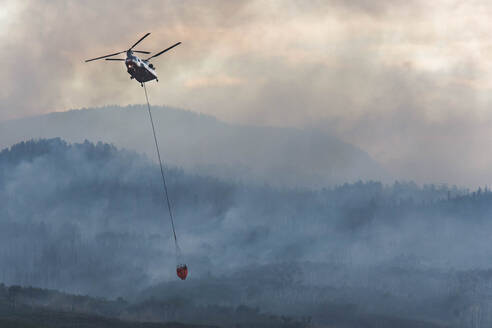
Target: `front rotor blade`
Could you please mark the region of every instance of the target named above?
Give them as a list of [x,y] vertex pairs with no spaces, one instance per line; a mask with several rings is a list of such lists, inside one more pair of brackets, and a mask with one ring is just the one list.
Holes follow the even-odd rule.
[[181,44],[181,42],[179,42],[162,51],[146,59],[146,60],[150,60],[150,59],[158,56],[164,53]]
[[152,52],[144,51],[133,50],[134,53],[138,53],[149,54]]
[[143,37],[136,42],[129,50],[133,49],[133,48],[145,38],[149,35],[150,35],[150,33],[146,33]]
[[113,56],[118,55],[122,53],[124,53],[127,51],[123,51],[119,52],[112,54],[98,57],[86,60],[84,61],[87,62],[88,62],[104,58]]
[[125,59],[117,58],[107,58],[104,60],[111,61],[125,61]]

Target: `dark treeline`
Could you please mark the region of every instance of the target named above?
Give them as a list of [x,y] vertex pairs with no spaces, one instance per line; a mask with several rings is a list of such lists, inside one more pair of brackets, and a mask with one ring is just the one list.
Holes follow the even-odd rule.
[[[5,327],[60,327],[75,326],[83,328],[115,327],[192,328],[234,327],[253,328],[302,328],[313,327],[313,319],[309,316],[298,318],[262,313],[258,307],[253,308],[243,305],[232,307],[216,305],[196,305],[191,301],[180,298],[175,298],[164,301],[152,298],[141,302],[131,303],[120,297],[114,300],[78,295],[73,295],[56,291],[30,287],[12,286],[6,286],[0,283],[0,326]],[[390,328],[394,327],[409,328],[438,328],[443,326],[416,320],[403,319],[389,316],[373,315],[359,313],[353,305],[321,304],[315,310],[328,319],[331,324],[344,327],[367,327]]]
[[[52,326],[57,323],[62,327],[70,326],[85,327],[134,327],[136,322],[147,322],[162,323],[179,321],[186,324],[167,325],[166,327],[198,328],[239,325],[243,327],[269,327],[296,328],[307,327],[310,323],[310,319],[306,317],[299,320],[284,316],[278,316],[266,313],[260,313],[259,309],[242,305],[234,308],[214,305],[198,306],[187,300],[177,298],[165,301],[150,299],[141,302],[131,303],[120,297],[114,300],[103,298],[96,298],[85,295],[74,295],[52,290],[30,287],[22,287],[17,285],[7,286],[0,284],[0,326],[4,323],[2,319],[6,316],[18,323],[16,327],[27,318],[31,317],[35,323],[39,323],[40,319],[44,319],[46,325]],[[101,320],[102,317],[123,320],[123,322],[107,322],[107,320]],[[89,316],[79,318],[75,315],[66,315],[70,313]],[[151,326],[156,328],[161,326]]]
[[233,309],[243,305],[279,315],[285,313],[327,322],[326,313],[348,313],[362,316],[368,313],[432,320],[465,326],[481,322],[492,322],[492,308],[487,287],[492,280],[489,270],[492,253],[488,232],[491,228],[492,192],[487,188],[471,191],[443,185],[419,186],[411,182],[397,182],[388,186],[377,182],[361,182],[336,186],[318,190],[273,188],[267,185],[250,185],[187,173],[178,168],[166,169],[171,199],[176,216],[178,237],[191,270],[189,282],[177,284],[174,275],[175,260],[169,221],[162,203],[162,189],[158,167],[145,156],[101,143],[69,144],[58,138],[19,143],[0,152],[0,280],[9,285],[31,285],[74,293],[126,299],[134,306],[152,300],[165,303],[173,299],[183,299],[197,307],[217,306]]

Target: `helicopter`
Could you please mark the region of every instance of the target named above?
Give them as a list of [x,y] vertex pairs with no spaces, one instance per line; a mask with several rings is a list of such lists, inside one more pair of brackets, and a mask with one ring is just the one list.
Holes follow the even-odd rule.
[[[152,63],[149,63],[149,60],[158,56],[164,53],[181,44],[181,41],[145,59],[140,58],[134,53],[151,54],[151,52],[146,51],[134,50],[132,49],[136,46],[145,38],[151,34],[147,33],[142,37],[134,44],[128,50],[124,50],[119,52],[90,59],[84,61],[87,62],[102,59],[109,61],[124,61],[127,71],[130,75],[130,79],[134,79],[138,81],[143,87],[143,83],[150,81],[155,79],[158,83],[158,77],[154,67]],[[126,52],[126,59],[118,58],[106,58],[118,55]]]

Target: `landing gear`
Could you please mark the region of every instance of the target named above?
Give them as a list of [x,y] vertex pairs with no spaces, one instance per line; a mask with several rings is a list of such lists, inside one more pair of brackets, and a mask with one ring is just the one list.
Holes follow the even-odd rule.
[[145,86],[144,85],[141,81],[141,87]]
[[130,76],[131,81],[133,79],[135,78],[132,76]]
[[156,77],[156,82],[160,82],[159,81]]

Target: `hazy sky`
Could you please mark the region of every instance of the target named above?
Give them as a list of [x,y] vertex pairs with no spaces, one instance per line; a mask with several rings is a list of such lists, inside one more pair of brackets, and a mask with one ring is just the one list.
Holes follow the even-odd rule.
[[181,40],[183,45],[154,60],[161,82],[148,86],[152,103],[181,107],[214,115],[221,119],[233,122],[320,128],[364,149],[398,178],[414,179],[420,182],[443,182],[465,185],[492,184],[492,157],[489,153],[492,143],[492,112],[489,106],[492,93],[492,30],[490,1],[459,1],[445,0],[423,1],[402,0],[382,1],[365,0],[201,1],[90,1],[16,1],[0,0],[0,40],[2,57],[0,89],[0,120],[74,108],[117,104],[144,103],[144,95],[139,85],[130,80],[122,62],[100,62],[83,63],[86,59],[126,49],[147,31],[153,34],[137,48],[155,52]]

